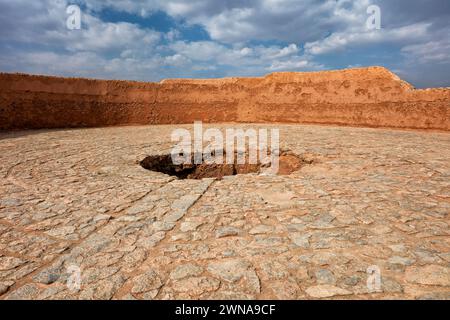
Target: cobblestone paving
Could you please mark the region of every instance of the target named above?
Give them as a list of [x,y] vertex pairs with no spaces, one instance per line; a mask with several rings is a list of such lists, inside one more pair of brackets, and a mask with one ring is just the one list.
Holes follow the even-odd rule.
[[[254,174],[226,177],[222,180],[180,180],[141,168],[137,163],[147,155],[167,153],[171,147],[170,136],[173,126],[118,127],[112,128],[0,133],[0,299],[7,299],[293,299],[397,299],[450,299],[450,133],[290,125],[279,125],[282,148],[313,159],[314,163],[288,176],[269,177]],[[367,287],[367,268],[375,266],[381,271],[381,287],[377,292]],[[79,290],[67,286],[73,265],[80,268],[81,286]]]

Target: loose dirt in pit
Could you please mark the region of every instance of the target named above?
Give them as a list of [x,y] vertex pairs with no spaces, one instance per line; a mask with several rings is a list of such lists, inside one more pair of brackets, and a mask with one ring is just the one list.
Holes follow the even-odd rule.
[[[240,174],[261,173],[271,165],[259,162],[250,165],[247,154],[245,164],[238,164],[236,154],[235,155],[233,164],[208,164],[204,162],[201,164],[194,164],[193,155],[190,164],[182,164],[178,165],[174,164],[170,154],[160,155],[148,156],[139,163],[145,169],[178,177],[180,179],[193,179],[214,178],[221,179],[225,176],[231,176]],[[305,165],[312,164],[315,160],[300,156],[288,151],[282,151],[279,157],[279,166],[278,175],[288,175],[299,170]],[[224,151],[224,160],[226,155]]]

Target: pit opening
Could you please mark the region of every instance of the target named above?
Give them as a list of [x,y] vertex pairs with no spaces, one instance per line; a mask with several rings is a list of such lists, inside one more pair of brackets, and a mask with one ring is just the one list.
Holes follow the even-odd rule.
[[[260,173],[265,169],[269,168],[271,163],[262,163],[259,161],[255,164],[250,165],[248,155],[245,155],[245,164],[238,164],[236,153],[235,154],[233,164],[223,163],[225,164],[208,164],[203,161],[201,164],[194,164],[194,154],[190,164],[174,164],[172,160],[171,154],[156,155],[148,156],[138,163],[147,170],[163,173],[171,176],[175,176],[180,179],[192,179],[215,178],[220,180],[225,176],[231,176],[239,174]],[[313,160],[309,158],[300,156],[288,151],[281,151],[279,157],[279,166],[278,175],[288,175],[298,170],[305,165],[312,164]],[[223,152],[224,161],[227,155]]]

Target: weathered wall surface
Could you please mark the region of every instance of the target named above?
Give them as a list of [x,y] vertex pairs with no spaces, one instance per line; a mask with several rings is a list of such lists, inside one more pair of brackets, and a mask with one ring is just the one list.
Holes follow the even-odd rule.
[[0,74],[0,129],[48,128],[140,124],[158,124],[191,123],[196,120],[207,122],[268,122],[311,123],[382,127],[450,130],[450,88],[417,90],[386,69],[379,67],[307,73],[274,73],[261,78],[235,78],[204,80],[165,80],[158,83],[151,83],[63,78],[12,74]]
[[150,106],[155,102],[158,84],[152,83],[144,83],[120,81],[108,81],[81,79],[74,79],[8,74],[0,74],[0,129],[47,128],[117,125],[131,123],[145,123],[151,121]]

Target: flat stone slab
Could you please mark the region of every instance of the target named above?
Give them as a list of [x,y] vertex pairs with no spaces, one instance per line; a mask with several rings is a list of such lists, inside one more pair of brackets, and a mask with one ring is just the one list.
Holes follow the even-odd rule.
[[[181,180],[142,168],[138,163],[148,155],[167,154],[171,149],[171,131],[178,128],[192,129],[190,125],[171,125],[8,132],[0,133],[0,299],[376,299],[450,299],[450,230],[449,225],[450,199],[450,133],[300,125],[232,125],[245,128],[280,128],[280,147],[315,161],[290,175],[273,176],[253,174],[230,176],[223,179]],[[211,126],[224,130],[230,125],[223,125]]]

